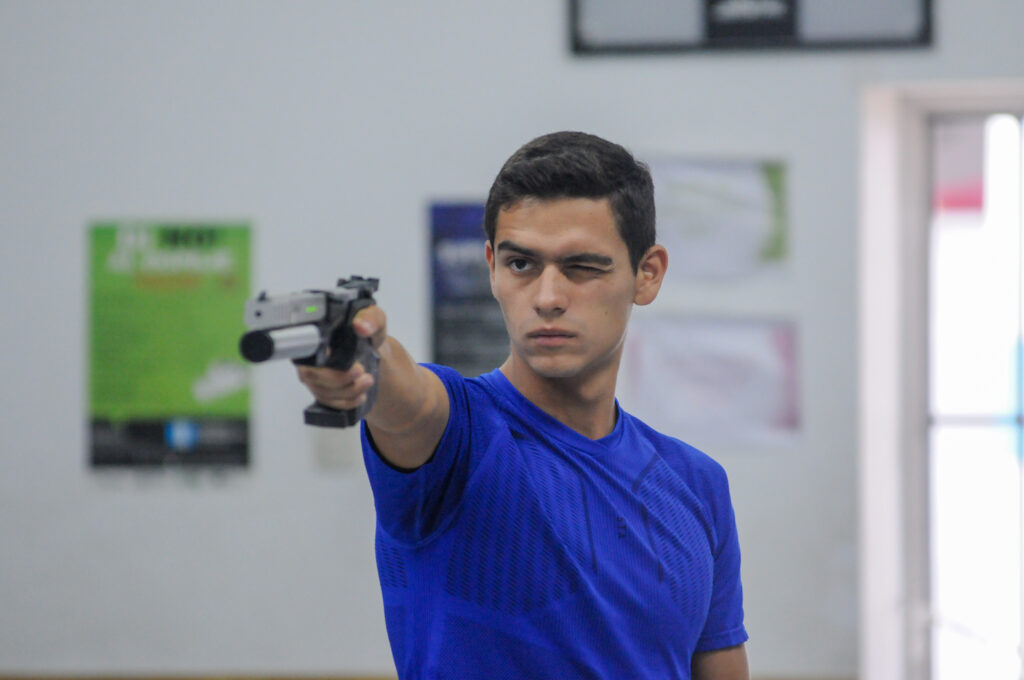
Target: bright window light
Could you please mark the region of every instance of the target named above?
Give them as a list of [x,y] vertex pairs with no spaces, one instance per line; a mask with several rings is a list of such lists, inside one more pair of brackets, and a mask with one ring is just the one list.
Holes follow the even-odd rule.
[[935,196],[931,233],[930,299],[930,502],[932,598],[932,679],[983,678],[987,680],[1020,680],[1024,678],[1022,622],[1024,618],[1024,483],[1024,347],[1024,182],[1021,119],[1010,114],[985,117],[939,119],[933,124],[933,184]]

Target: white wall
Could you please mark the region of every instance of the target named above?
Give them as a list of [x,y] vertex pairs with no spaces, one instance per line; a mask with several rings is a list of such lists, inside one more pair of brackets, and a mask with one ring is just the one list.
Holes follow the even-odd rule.
[[220,474],[90,472],[85,452],[85,225],[95,217],[248,218],[256,227],[255,281],[275,292],[324,284],[349,273],[380,275],[391,329],[421,359],[428,351],[426,207],[431,198],[482,198],[500,164],[520,143],[547,130],[574,128],[600,133],[637,151],[781,159],[789,164],[793,239],[791,275],[784,283],[756,290],[709,291],[693,308],[721,305],[793,316],[799,323],[805,432],[790,451],[710,450],[729,470],[740,524],[752,666],[757,675],[856,675],[856,264],[858,107],[863,86],[878,82],[1024,75],[1024,4],[1007,0],[947,0],[936,7],[936,45],[928,50],[733,54],[578,59],[567,52],[566,2],[534,0],[407,2],[0,2],[0,279],[8,313],[3,326],[3,437],[0,446],[0,672],[243,672],[392,673],[372,555],[372,501],[352,450],[323,465],[332,436],[302,428],[298,412],[308,399],[286,365],[262,368],[255,375],[253,464],[248,471]]

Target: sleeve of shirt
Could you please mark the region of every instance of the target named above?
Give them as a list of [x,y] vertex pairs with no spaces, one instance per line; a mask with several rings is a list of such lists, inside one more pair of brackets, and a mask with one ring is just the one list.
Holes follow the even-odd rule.
[[460,500],[468,478],[470,466],[470,417],[465,380],[454,369],[432,364],[422,364],[440,378],[448,393],[450,404],[449,420],[441,439],[431,457],[424,465],[413,470],[405,470],[394,466],[380,456],[364,421],[361,427],[361,435],[363,456],[374,499],[379,527],[396,541],[411,544],[424,540],[443,527]]
[[713,491],[712,500],[716,538],[712,597],[705,625],[697,644],[696,652],[704,652],[731,647],[747,642],[748,635],[743,622],[742,589],[740,573],[740,550],[736,522],[725,471],[717,465],[711,486]]

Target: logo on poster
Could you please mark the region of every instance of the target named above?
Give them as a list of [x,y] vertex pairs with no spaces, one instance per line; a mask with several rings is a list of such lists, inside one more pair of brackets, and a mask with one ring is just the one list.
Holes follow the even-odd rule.
[[171,273],[186,272],[223,273],[232,271],[235,265],[233,253],[225,248],[207,248],[205,242],[174,242],[168,247],[161,247],[154,240],[154,230],[140,226],[127,226],[117,229],[114,249],[107,258],[108,269],[113,272],[126,273],[142,272],[147,273]]

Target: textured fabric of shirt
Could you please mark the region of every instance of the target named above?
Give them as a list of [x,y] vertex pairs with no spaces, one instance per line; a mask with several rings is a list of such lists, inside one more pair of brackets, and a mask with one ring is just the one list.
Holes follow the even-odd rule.
[[377,510],[376,554],[388,633],[397,670],[401,679],[689,678],[692,654],[737,645],[748,639],[743,623],[739,544],[725,471],[711,458],[682,441],[660,434],[620,409],[613,432],[593,441],[570,429],[525,399],[499,371],[468,380],[449,368],[427,364],[443,381],[451,401],[450,420],[431,461],[411,473],[393,468],[379,457],[364,425],[364,456]]

